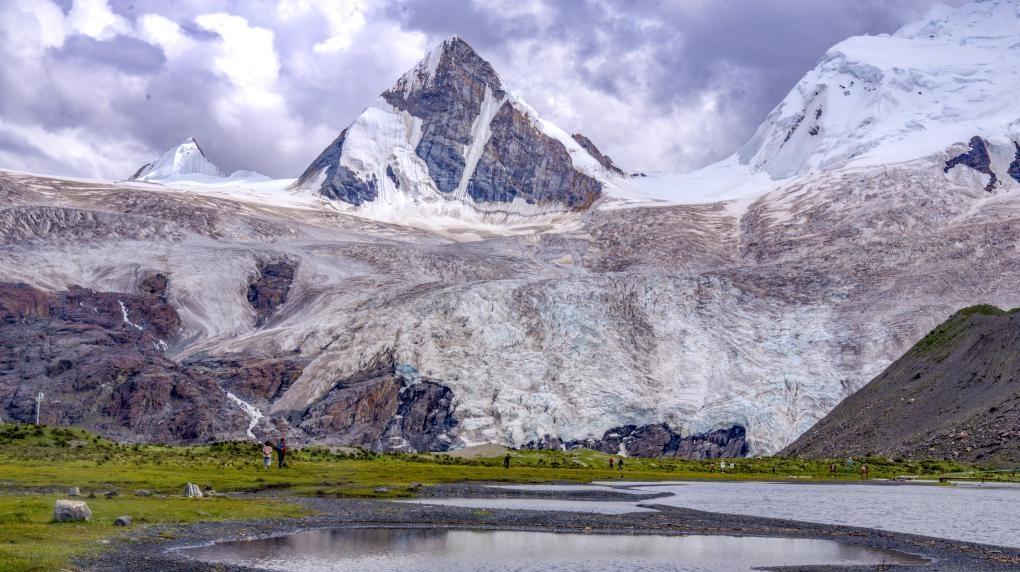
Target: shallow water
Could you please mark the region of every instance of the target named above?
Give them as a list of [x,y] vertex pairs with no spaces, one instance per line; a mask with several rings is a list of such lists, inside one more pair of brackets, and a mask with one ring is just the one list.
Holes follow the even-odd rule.
[[918,564],[921,560],[898,553],[823,540],[711,536],[674,537],[653,535],[560,534],[540,532],[378,528],[374,529],[330,529],[306,531],[292,535],[262,540],[229,542],[187,550],[188,555],[203,561],[299,572],[355,570],[362,572],[401,572],[410,569],[426,572],[515,571],[585,572],[598,569],[610,569],[616,572],[745,572],[759,566],[829,564],[870,565],[885,563]]
[[688,482],[690,483],[636,487],[643,492],[668,492],[673,496],[653,499],[649,503],[682,507],[713,512],[780,518],[803,521],[864,527],[1003,546],[1020,547],[1020,488],[955,487],[914,485],[856,485],[796,484],[749,482]]

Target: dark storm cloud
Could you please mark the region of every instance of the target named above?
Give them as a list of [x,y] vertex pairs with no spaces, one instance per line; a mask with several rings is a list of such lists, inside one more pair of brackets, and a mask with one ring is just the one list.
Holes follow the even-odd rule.
[[131,75],[139,75],[156,74],[166,61],[162,49],[137,39],[123,36],[117,36],[109,40],[101,41],[79,35],[68,38],[61,48],[53,50],[52,56],[56,59],[80,66],[107,65]]
[[[491,61],[507,83],[544,115],[571,131],[582,130],[620,163],[633,168],[690,169],[734,152],[778,101],[830,46],[854,34],[891,32],[924,12],[934,0],[813,0],[649,1],[540,0],[502,3],[464,0],[393,0],[382,2],[296,0],[284,3],[230,0],[119,0],[48,4],[45,0],[0,1],[0,42],[6,61],[0,71],[0,144],[6,140],[4,161],[18,156],[17,138],[40,137],[23,145],[24,153],[43,148],[54,157],[53,171],[71,175],[119,176],[190,135],[196,136],[212,159],[225,170],[252,169],[276,176],[294,176],[340,131],[431,46],[452,34],[460,35]],[[93,147],[110,155],[109,162],[60,160],[70,152],[63,148]]]

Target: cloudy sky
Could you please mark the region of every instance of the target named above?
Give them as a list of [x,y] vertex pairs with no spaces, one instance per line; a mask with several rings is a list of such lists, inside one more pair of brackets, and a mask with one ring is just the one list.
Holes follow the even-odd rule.
[[504,2],[468,0],[2,0],[0,8],[0,168],[85,177],[122,178],[189,136],[196,136],[211,160],[228,172],[238,169],[256,170],[277,177],[296,177],[324,146],[432,46],[453,33],[463,37],[494,66],[506,83],[543,115],[571,132],[582,131],[626,169],[691,170],[732,153],[828,47],[850,35],[888,33],[926,12],[933,0],[620,0],[521,0]]

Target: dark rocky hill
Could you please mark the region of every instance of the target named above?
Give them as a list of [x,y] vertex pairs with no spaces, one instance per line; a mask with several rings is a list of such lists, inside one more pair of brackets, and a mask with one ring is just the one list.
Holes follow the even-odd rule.
[[781,453],[785,455],[811,457],[843,457],[875,454],[896,457],[952,459],[990,465],[1020,465],[1020,312],[983,305],[960,310],[930,333],[867,385],[841,402],[836,408]]

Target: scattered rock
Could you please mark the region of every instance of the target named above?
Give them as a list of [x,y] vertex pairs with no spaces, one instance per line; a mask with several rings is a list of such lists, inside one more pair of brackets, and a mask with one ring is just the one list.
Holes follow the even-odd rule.
[[119,517],[115,519],[114,524],[116,526],[126,527],[131,525],[133,521],[131,517],[125,515]]
[[67,496],[72,497],[77,497],[81,495],[79,487],[70,487],[67,491]]
[[119,491],[115,489],[113,490],[107,491],[103,493],[104,497],[110,499],[108,498],[113,498],[119,495]]
[[199,487],[192,483],[187,483],[185,487],[185,497],[192,498],[202,498],[203,494]]
[[385,487],[378,487],[374,489],[375,494],[376,493],[383,494],[383,493],[387,493],[389,492],[389,488]]
[[55,505],[53,521],[58,522],[90,521],[92,517],[92,513],[86,502],[82,501],[62,500],[58,500]]
[[150,497],[154,495],[151,491],[143,489],[139,489],[134,492],[134,495],[140,497]]

